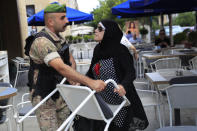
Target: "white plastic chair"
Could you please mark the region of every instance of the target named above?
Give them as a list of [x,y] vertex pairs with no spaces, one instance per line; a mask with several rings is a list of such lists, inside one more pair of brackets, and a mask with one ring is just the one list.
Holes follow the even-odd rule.
[[[105,118],[104,114],[101,109],[97,100],[94,94],[95,94],[96,91],[84,86],[78,86],[66,85],[58,84],[57,87],[60,93],[66,102],[69,108],[72,112],[72,113],[64,122],[58,129],[57,131],[61,131],[62,130],[66,127],[65,131],[67,131],[71,124],[74,118],[77,114],[84,117],[91,119],[100,120],[102,120],[107,123],[106,124],[104,131],[107,131],[111,122],[120,110],[123,107],[130,104],[126,97],[124,95],[124,101],[119,105],[114,105],[108,104],[106,103],[113,113],[113,117],[108,119]],[[107,83],[111,82],[116,86],[114,87],[118,88],[117,84],[112,80],[110,79],[105,82]]]
[[30,62],[21,57],[15,57],[17,58],[11,60],[14,62],[15,62],[17,70],[14,84],[14,89],[16,86],[18,77],[20,73],[24,72],[28,72],[29,70],[29,65],[30,67],[29,63]]
[[170,86],[165,89],[167,96],[167,97],[169,108],[170,114],[169,112],[170,118],[170,126],[172,126],[172,113],[173,109],[178,108],[197,108],[197,94],[196,96],[197,88],[197,83],[193,83],[195,84],[175,84]]
[[[160,100],[160,96],[157,91],[148,90],[136,89],[136,91],[137,91],[142,103],[143,107],[156,107],[158,118],[160,126],[160,128],[163,126],[162,123],[161,111],[160,106],[162,105],[162,101]],[[164,116],[163,118],[163,125],[164,123]]]

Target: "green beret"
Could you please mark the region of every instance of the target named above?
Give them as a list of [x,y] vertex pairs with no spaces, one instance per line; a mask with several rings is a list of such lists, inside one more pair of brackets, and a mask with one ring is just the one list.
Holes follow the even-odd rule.
[[66,13],[66,5],[55,4],[51,4],[49,5],[44,9],[44,13]]

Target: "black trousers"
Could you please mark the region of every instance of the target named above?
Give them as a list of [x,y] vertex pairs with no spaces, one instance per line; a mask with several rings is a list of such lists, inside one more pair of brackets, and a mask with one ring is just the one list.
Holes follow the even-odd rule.
[[[74,120],[74,122],[73,127],[74,131],[104,131],[105,125],[106,125],[104,121],[95,120],[89,119],[79,116],[78,118]],[[135,131],[133,130],[129,130],[128,128],[122,127],[118,127],[112,123],[111,123],[109,127],[108,131]]]
[[[4,106],[7,105],[8,101],[8,99],[3,99],[5,100],[0,100],[0,106]],[[6,109],[0,109],[0,120],[2,118],[4,110],[5,112],[6,110]]]

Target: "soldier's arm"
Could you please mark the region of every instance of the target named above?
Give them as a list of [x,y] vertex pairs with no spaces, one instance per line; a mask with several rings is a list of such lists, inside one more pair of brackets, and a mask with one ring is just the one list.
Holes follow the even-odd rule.
[[74,59],[74,58],[70,52],[70,55],[68,56],[70,56],[69,60],[72,65],[71,66],[72,68],[76,70],[76,63]]
[[92,89],[96,90],[98,93],[98,91],[102,91],[106,86],[106,84],[101,80],[93,80],[77,72],[71,67],[65,64],[64,63],[61,58],[56,58],[51,60],[50,60],[48,64],[56,70],[62,75],[67,78],[73,81],[81,83],[91,88]]

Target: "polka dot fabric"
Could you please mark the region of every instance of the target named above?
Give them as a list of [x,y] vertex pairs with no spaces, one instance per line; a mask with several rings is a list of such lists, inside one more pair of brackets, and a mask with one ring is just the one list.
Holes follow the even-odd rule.
[[[112,79],[118,83],[119,83],[118,76],[117,78],[116,72],[114,66],[113,58],[109,58],[111,59],[107,59],[101,60],[93,66],[92,71],[95,78],[96,79],[100,79],[104,81],[109,80],[107,79]],[[109,83],[105,89],[101,92],[100,93],[100,94],[104,100],[106,102],[110,104],[114,104],[115,105],[120,104],[123,100],[123,99],[118,93],[114,93],[114,88],[113,84]],[[127,107],[122,108],[120,111],[114,119],[113,121],[116,126],[122,127],[123,125],[124,120],[126,116],[128,110]],[[96,69],[98,64],[100,65],[99,68],[100,69]],[[97,71],[94,70],[99,70],[99,74]]]

